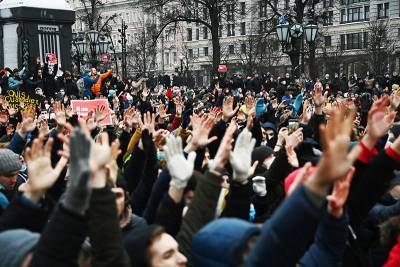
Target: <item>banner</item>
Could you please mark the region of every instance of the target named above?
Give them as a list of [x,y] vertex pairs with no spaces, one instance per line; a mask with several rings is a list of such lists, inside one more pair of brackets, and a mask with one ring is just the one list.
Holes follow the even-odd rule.
[[34,109],[36,109],[40,104],[40,103],[39,99],[32,98],[28,95],[23,92],[11,90],[8,90],[5,99],[10,105],[12,107],[17,110]]
[[94,112],[95,108],[98,107],[104,106],[105,107],[104,111],[105,115],[105,117],[103,120],[98,122],[98,125],[104,126],[113,124],[112,123],[112,121],[107,99],[98,99],[94,100],[72,100],[71,103],[71,107],[74,112],[80,117],[84,119],[87,119],[90,112]]

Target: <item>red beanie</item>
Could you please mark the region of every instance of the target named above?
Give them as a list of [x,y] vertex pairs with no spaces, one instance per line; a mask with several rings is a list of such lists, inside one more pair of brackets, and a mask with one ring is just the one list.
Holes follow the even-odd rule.
[[[284,184],[285,190],[285,194],[287,197],[288,191],[289,189],[292,184],[299,173],[304,167],[300,167],[302,168],[299,168],[290,173],[285,179]],[[316,167],[312,166],[311,167],[311,172],[314,172],[316,169]]]

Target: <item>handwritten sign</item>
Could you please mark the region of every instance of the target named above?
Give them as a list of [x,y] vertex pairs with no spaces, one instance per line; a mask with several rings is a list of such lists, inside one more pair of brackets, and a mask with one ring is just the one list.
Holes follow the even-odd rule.
[[99,106],[104,106],[105,108],[104,112],[105,114],[105,119],[97,123],[102,126],[111,125],[112,123],[111,116],[108,105],[108,100],[106,99],[97,99],[95,100],[72,100],[71,103],[71,107],[74,112],[80,117],[84,119],[87,119],[90,112],[94,112],[95,108]]
[[46,57],[48,60],[48,64],[53,65],[57,64],[58,61],[57,58],[56,54],[50,53],[46,53]]
[[31,97],[23,92],[11,90],[8,90],[5,99],[10,105],[12,107],[17,110],[34,109],[36,109],[40,104],[39,100]]

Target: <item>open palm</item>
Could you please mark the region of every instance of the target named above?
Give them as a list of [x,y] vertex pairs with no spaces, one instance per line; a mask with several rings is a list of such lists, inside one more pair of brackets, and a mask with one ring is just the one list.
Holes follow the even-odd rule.
[[44,147],[42,138],[39,138],[34,140],[33,144],[31,149],[27,149],[25,156],[27,164],[29,178],[27,183],[31,190],[35,192],[45,191],[53,185],[56,181],[67,162],[67,160],[64,156],[60,159],[55,168],[51,167],[51,151],[53,143],[53,139],[49,139],[49,140]]

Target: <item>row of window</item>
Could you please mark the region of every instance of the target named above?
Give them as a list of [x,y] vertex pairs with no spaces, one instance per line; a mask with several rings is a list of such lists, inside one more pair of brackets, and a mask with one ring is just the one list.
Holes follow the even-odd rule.
[[[193,59],[199,57],[206,57],[210,56],[209,51],[209,47],[202,47],[204,48],[199,49],[201,48],[194,49],[190,48],[188,50],[188,57],[189,59]],[[230,55],[235,55],[236,53],[236,48],[235,44],[232,44],[227,46],[227,50],[226,52]],[[240,51],[243,55],[244,54],[247,52],[247,48],[246,44],[242,43],[241,45],[240,43]],[[170,65],[169,57],[169,53],[166,53],[166,64]],[[174,61],[175,64],[176,62],[176,54],[175,52],[172,54],[175,54]],[[168,60],[167,58],[168,56]]]
[[[343,50],[347,50],[360,49],[367,48],[368,44],[368,33],[366,32],[361,32],[357,33],[353,33],[345,34],[340,35],[340,48]],[[325,47],[331,47],[332,45],[332,40],[331,36],[325,36],[324,39]]]
[[[200,40],[200,35],[204,41],[210,38],[211,38],[211,34],[209,34],[209,29],[206,27],[202,27],[201,29],[199,28],[196,29],[195,36],[193,36],[193,29],[191,28],[187,28],[187,36],[186,40],[189,41],[197,40]],[[226,27],[227,30],[226,35],[228,37],[235,36],[236,34],[235,28],[235,24],[227,24]],[[240,30],[240,35],[246,35],[246,22],[242,22],[239,24]],[[223,27],[224,26],[220,25],[219,30],[219,37],[223,37]],[[264,26],[261,22],[260,25]]]

